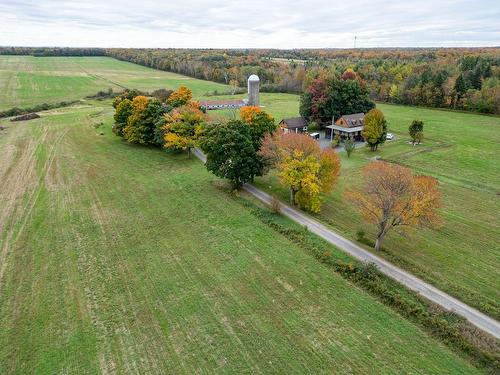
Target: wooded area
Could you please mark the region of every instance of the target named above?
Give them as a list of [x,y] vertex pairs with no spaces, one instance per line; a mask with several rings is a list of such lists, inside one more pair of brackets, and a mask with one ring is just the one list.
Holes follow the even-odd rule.
[[4,47],[0,49],[0,54],[28,54],[38,56],[97,56],[104,55],[158,69],[182,74],[201,79],[224,83],[234,86],[230,93],[237,91],[237,87],[245,87],[247,77],[251,74],[257,74],[261,81],[261,91],[297,93],[302,92],[305,81],[324,70],[341,74],[350,68],[366,83],[371,99],[384,102],[442,108],[447,108],[486,113],[500,114],[500,48],[436,48],[422,49],[418,48],[372,49],[308,49],[286,50],[262,49],[229,50],[203,49],[129,49]]

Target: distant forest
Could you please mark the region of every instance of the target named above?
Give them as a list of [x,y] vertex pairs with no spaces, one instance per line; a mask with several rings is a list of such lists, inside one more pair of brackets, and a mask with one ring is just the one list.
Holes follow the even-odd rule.
[[367,88],[372,99],[383,102],[441,108],[447,108],[486,113],[500,114],[500,48],[421,48],[367,49],[307,49],[287,50],[265,49],[222,50],[210,49],[110,49],[88,48],[44,48],[2,47],[0,54],[9,54],[43,56],[108,56],[153,68],[182,74],[201,79],[224,83],[235,87],[245,87],[247,78],[252,72],[260,76],[263,92],[276,92],[299,93],[316,77],[325,72],[341,74],[348,69],[353,69]]

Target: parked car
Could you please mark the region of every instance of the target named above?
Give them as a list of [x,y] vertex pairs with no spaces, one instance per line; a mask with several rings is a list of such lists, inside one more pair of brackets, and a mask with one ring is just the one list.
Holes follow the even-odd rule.
[[315,133],[310,133],[309,136],[314,139],[317,140],[321,139],[320,138],[320,133],[314,132]]
[[387,133],[386,138],[388,140],[393,140],[395,138],[394,134],[390,133]]

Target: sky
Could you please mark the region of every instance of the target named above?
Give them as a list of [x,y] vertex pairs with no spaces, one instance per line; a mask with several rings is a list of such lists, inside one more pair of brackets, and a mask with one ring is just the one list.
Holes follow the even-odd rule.
[[78,1],[58,0],[0,0],[0,46],[131,47],[160,48],[353,48],[355,41],[358,48],[384,47],[411,47],[500,46],[500,0],[455,0],[393,0],[342,0],[259,0],[249,1],[227,0],[134,0],[82,0]]

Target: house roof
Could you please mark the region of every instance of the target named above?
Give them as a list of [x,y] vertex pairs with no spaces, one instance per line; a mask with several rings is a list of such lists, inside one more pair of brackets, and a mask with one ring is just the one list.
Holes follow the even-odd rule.
[[351,127],[346,127],[338,125],[329,125],[325,127],[331,129],[341,131],[347,133],[352,133],[360,131],[362,131],[364,127],[363,126]]
[[307,125],[307,121],[302,117],[298,117],[294,118],[290,118],[282,119],[280,123],[281,124],[285,124],[288,129],[301,128],[306,127]]
[[363,113],[357,113],[355,114],[343,115],[340,119],[336,121],[336,124],[339,125],[342,119],[344,120],[348,128],[363,126],[364,124],[364,118],[365,114]]

